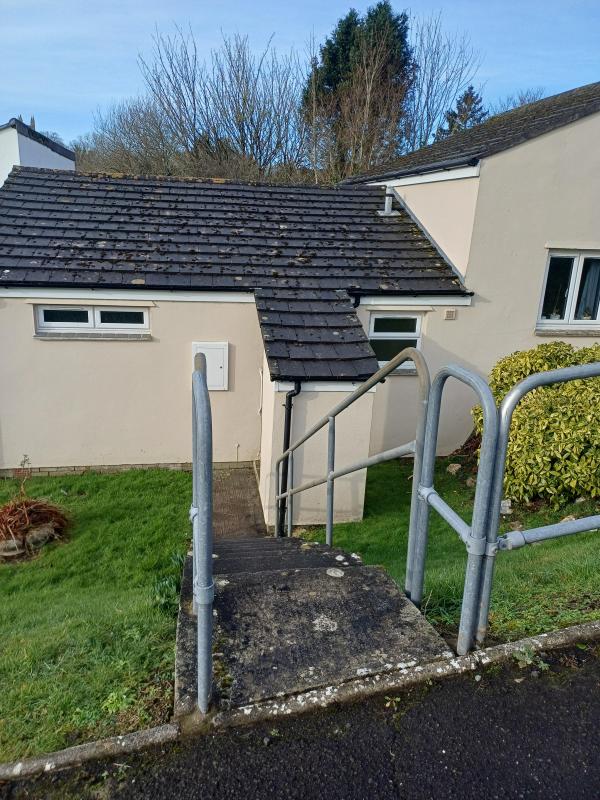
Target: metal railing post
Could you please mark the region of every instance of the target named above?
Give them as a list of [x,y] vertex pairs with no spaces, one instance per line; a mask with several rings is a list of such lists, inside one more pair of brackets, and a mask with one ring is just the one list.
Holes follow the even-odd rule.
[[430,390],[424,434],[422,458],[416,507],[411,515],[411,527],[409,531],[409,553],[411,557],[410,576],[408,580],[410,587],[409,598],[419,608],[423,598],[424,578],[426,555],[427,550],[430,508],[427,500],[421,493],[420,489],[425,486],[429,487],[433,486],[435,461],[442,392],[444,381],[436,378]]
[[281,529],[281,509],[283,501],[281,497],[282,490],[281,485],[281,468],[282,462],[278,460],[275,466],[275,495],[276,499],[275,506],[275,516],[274,537],[280,537],[283,535]]
[[[292,537],[293,519],[293,515],[294,495],[290,493],[287,499],[287,536]],[[288,459],[288,489],[291,493],[293,489],[293,465],[294,463],[293,452],[290,452]]]
[[326,528],[326,544],[332,547],[333,539],[334,501],[334,479],[333,474],[335,470],[335,417],[331,416],[328,419],[328,435],[327,476],[327,485]]
[[[410,598],[417,605],[422,603],[430,511],[428,506],[433,505],[461,536],[467,547],[467,560],[457,650],[462,655],[470,650],[475,632],[480,595],[480,583],[482,560],[486,550],[486,528],[498,430],[497,410],[491,390],[484,379],[456,365],[449,365],[438,372],[432,384],[425,430],[423,457],[416,522],[416,528]],[[439,497],[433,486],[436,453],[442,395],[445,384],[451,376],[472,388],[478,395],[483,409],[484,427],[472,522],[468,527]]]
[[195,368],[192,380],[193,414],[193,506],[192,510],[194,539],[193,557],[195,564],[193,589],[197,614],[197,676],[198,706],[203,715],[208,711],[212,690],[212,609],[214,594],[212,554],[213,548],[212,513],[212,422],[210,401],[206,378],[206,359],[202,353],[195,356]]
[[418,533],[420,508],[418,491],[421,480],[427,413],[431,383],[429,370],[424,359],[421,355],[419,360],[415,360],[419,382],[419,404],[413,463],[413,471],[408,539],[407,548],[405,579],[405,593],[409,598],[411,595],[413,568],[413,563],[415,556],[415,545]]
[[503,492],[505,470],[511,424],[514,411],[518,404],[525,395],[536,388],[578,379],[600,377],[600,363],[592,363],[538,373],[528,377],[513,387],[504,397],[499,410],[499,431],[494,466],[492,487],[490,493],[490,506],[487,529],[487,551],[484,561],[481,582],[476,637],[479,644],[484,641],[487,631],[495,562],[498,546],[498,533],[500,521],[500,511]]

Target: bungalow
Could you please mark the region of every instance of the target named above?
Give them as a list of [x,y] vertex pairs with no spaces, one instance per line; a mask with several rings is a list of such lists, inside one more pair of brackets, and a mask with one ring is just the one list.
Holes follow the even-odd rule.
[[[294,392],[292,440],[408,343],[422,349],[433,369],[452,360],[484,374],[505,353],[531,346],[548,336],[589,344],[600,335],[599,304],[600,84],[593,84],[516,110],[405,157],[398,164],[335,188],[250,185],[207,180],[91,175],[22,167],[14,169],[0,192],[0,332],[4,346],[0,369],[0,469],[7,475],[27,456],[35,470],[61,470],[138,465],[184,466],[190,462],[190,376],[194,352],[206,353],[213,410],[215,460],[221,463],[260,462],[260,491],[267,523],[274,524],[274,464],[282,450],[286,394]],[[405,366],[340,416],[336,440],[339,466],[414,438],[417,389],[413,370]],[[470,433],[472,398],[464,386],[450,385],[444,402],[439,449],[448,453]],[[336,519],[361,518],[365,474],[355,473],[336,484]],[[295,460],[295,473],[305,481],[325,472],[325,434],[310,441]],[[325,492],[321,486],[300,496],[294,507],[295,523],[322,521]]]

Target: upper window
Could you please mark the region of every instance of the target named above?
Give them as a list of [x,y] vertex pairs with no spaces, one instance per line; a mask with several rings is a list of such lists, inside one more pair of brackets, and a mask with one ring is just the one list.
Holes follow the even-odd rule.
[[600,319],[600,254],[569,253],[561,254],[550,254],[538,324],[547,327],[561,327],[565,325],[584,328],[591,325],[597,326]]
[[[420,348],[421,334],[421,317],[407,314],[389,313],[371,314],[369,336],[369,340],[377,358],[381,367],[404,349],[408,347]],[[414,364],[411,360],[399,366],[399,370],[408,369],[414,369]]]
[[120,333],[148,331],[148,310],[143,308],[112,307],[46,306],[35,306],[36,330],[40,332],[75,333],[84,331],[91,332],[109,331],[113,333]]

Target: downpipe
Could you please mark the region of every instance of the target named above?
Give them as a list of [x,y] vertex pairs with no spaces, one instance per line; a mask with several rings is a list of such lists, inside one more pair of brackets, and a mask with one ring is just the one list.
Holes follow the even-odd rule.
[[[294,384],[294,388],[286,393],[285,400],[284,432],[283,447],[283,452],[285,452],[290,448],[293,404],[293,398],[299,395],[301,390],[301,382],[297,381]],[[284,531],[287,503],[287,497],[282,497],[279,501],[277,512],[277,518],[276,533],[277,537],[284,537]],[[289,454],[281,464],[281,482],[278,493],[281,494],[287,491],[288,487]]]

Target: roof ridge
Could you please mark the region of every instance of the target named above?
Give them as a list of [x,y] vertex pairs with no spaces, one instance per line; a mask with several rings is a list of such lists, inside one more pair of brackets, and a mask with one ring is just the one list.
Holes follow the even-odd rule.
[[[35,173],[58,176],[63,175],[71,178],[78,176],[85,178],[113,180],[117,182],[123,180],[145,182],[175,182],[185,184],[196,184],[220,186],[236,186],[254,188],[277,189],[296,189],[313,190],[317,192],[326,191],[340,192],[345,190],[341,184],[283,183],[277,183],[265,181],[254,181],[229,178],[194,176],[177,176],[141,173],[106,172],[60,169],[15,165],[12,170],[19,172]],[[365,187],[371,190],[379,187]]]

